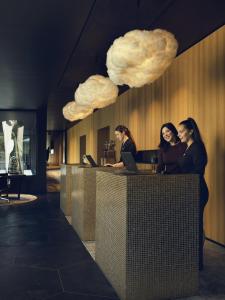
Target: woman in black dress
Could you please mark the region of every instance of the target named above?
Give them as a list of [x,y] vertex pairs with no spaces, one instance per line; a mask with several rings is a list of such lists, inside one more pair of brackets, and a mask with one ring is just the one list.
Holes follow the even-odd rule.
[[178,158],[182,156],[186,148],[186,144],[185,143],[181,143],[179,137],[178,138],[178,133],[175,127],[172,123],[167,123],[163,124],[160,130],[160,140],[158,156],[158,160],[157,173],[172,174],[180,173],[180,169],[178,163]]
[[199,205],[200,209],[199,214],[199,269],[202,270],[203,268],[203,218],[204,208],[208,200],[209,195],[207,186],[204,177],[205,169],[207,162],[207,154],[206,149],[201,137],[198,127],[196,123],[191,117],[186,120],[180,122],[178,129],[180,141],[187,144],[187,148],[184,153],[182,157],[178,160],[182,173],[190,173],[199,174],[200,182],[200,198]]
[[[135,159],[136,151],[136,146],[133,138],[129,130],[126,126],[122,125],[118,125],[115,129],[115,133],[116,139],[122,142],[120,153],[123,152],[131,152]],[[110,166],[117,167],[124,167],[124,165],[121,155],[120,158],[119,162],[112,165]],[[108,163],[107,165],[109,165]]]

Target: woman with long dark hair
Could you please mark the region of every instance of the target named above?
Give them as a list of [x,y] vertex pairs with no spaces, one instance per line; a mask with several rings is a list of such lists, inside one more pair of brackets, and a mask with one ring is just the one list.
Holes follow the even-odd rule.
[[161,173],[172,174],[180,173],[180,169],[178,163],[178,158],[182,156],[186,148],[185,144],[180,142],[180,140],[178,136],[178,133],[175,127],[172,123],[166,123],[161,126],[160,133],[160,140],[158,156],[158,160],[157,173]]
[[[115,133],[116,139],[122,142],[120,153],[123,152],[131,152],[135,159],[136,151],[136,146],[133,138],[130,131],[126,126],[122,125],[118,125],[115,129]],[[119,162],[112,165],[110,166],[117,167],[124,167],[124,165],[121,155],[120,158]],[[107,164],[108,167],[111,164]]]
[[209,193],[208,192],[208,188],[204,178],[205,168],[207,164],[207,152],[198,127],[194,119],[189,118],[179,123],[178,132],[179,137],[182,143],[186,143],[187,147],[182,157],[178,160],[182,173],[190,173],[199,174],[200,182],[200,198],[199,205],[200,209],[199,216],[199,269],[202,270],[203,268],[203,220],[204,208],[208,200]]

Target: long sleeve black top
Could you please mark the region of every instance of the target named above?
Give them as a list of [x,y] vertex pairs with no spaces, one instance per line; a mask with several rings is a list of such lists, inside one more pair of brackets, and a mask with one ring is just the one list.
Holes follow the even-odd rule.
[[[136,146],[134,142],[131,139],[127,139],[121,146],[120,154],[122,152],[131,152],[134,158],[135,158],[136,154]],[[120,158],[119,162],[123,162],[122,157],[121,155]]]
[[208,190],[204,177],[205,169],[207,162],[207,155],[204,148],[200,143],[194,142],[187,148],[182,157],[178,158],[178,162],[182,173],[188,173],[199,174],[200,176],[200,200],[206,203],[208,199]]
[[159,173],[163,172],[167,174],[176,174],[181,172],[180,167],[178,163],[178,158],[182,157],[182,156],[184,153],[187,146],[185,143],[182,143],[180,142],[173,146],[169,146],[169,148],[167,149],[159,149],[158,156],[158,160],[157,173]]

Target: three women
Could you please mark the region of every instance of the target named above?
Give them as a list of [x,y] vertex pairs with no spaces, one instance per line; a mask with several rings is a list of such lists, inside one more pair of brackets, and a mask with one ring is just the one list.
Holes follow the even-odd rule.
[[[163,124],[160,130],[160,138],[157,173],[172,174],[185,173],[198,174],[200,181],[199,217],[199,269],[203,269],[203,218],[204,208],[208,200],[208,189],[204,177],[205,169],[207,162],[207,154],[206,149],[201,137],[197,124],[191,117],[179,123],[178,132],[172,123],[167,123]],[[122,142],[121,148],[121,152],[131,152],[135,158],[136,152],[136,148],[135,143],[128,128],[122,125],[120,125],[115,128],[115,135],[118,140]],[[112,166],[115,167],[123,167],[124,164],[120,156],[120,161]]]

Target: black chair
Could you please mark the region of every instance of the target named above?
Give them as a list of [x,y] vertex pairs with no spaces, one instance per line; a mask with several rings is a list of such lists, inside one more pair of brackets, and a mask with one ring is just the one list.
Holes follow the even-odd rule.
[[[8,202],[9,202],[8,194],[9,192],[9,187],[10,187],[8,175],[7,173],[3,173],[5,174],[0,174],[0,200],[4,200]],[[6,197],[2,197],[3,194]]]

